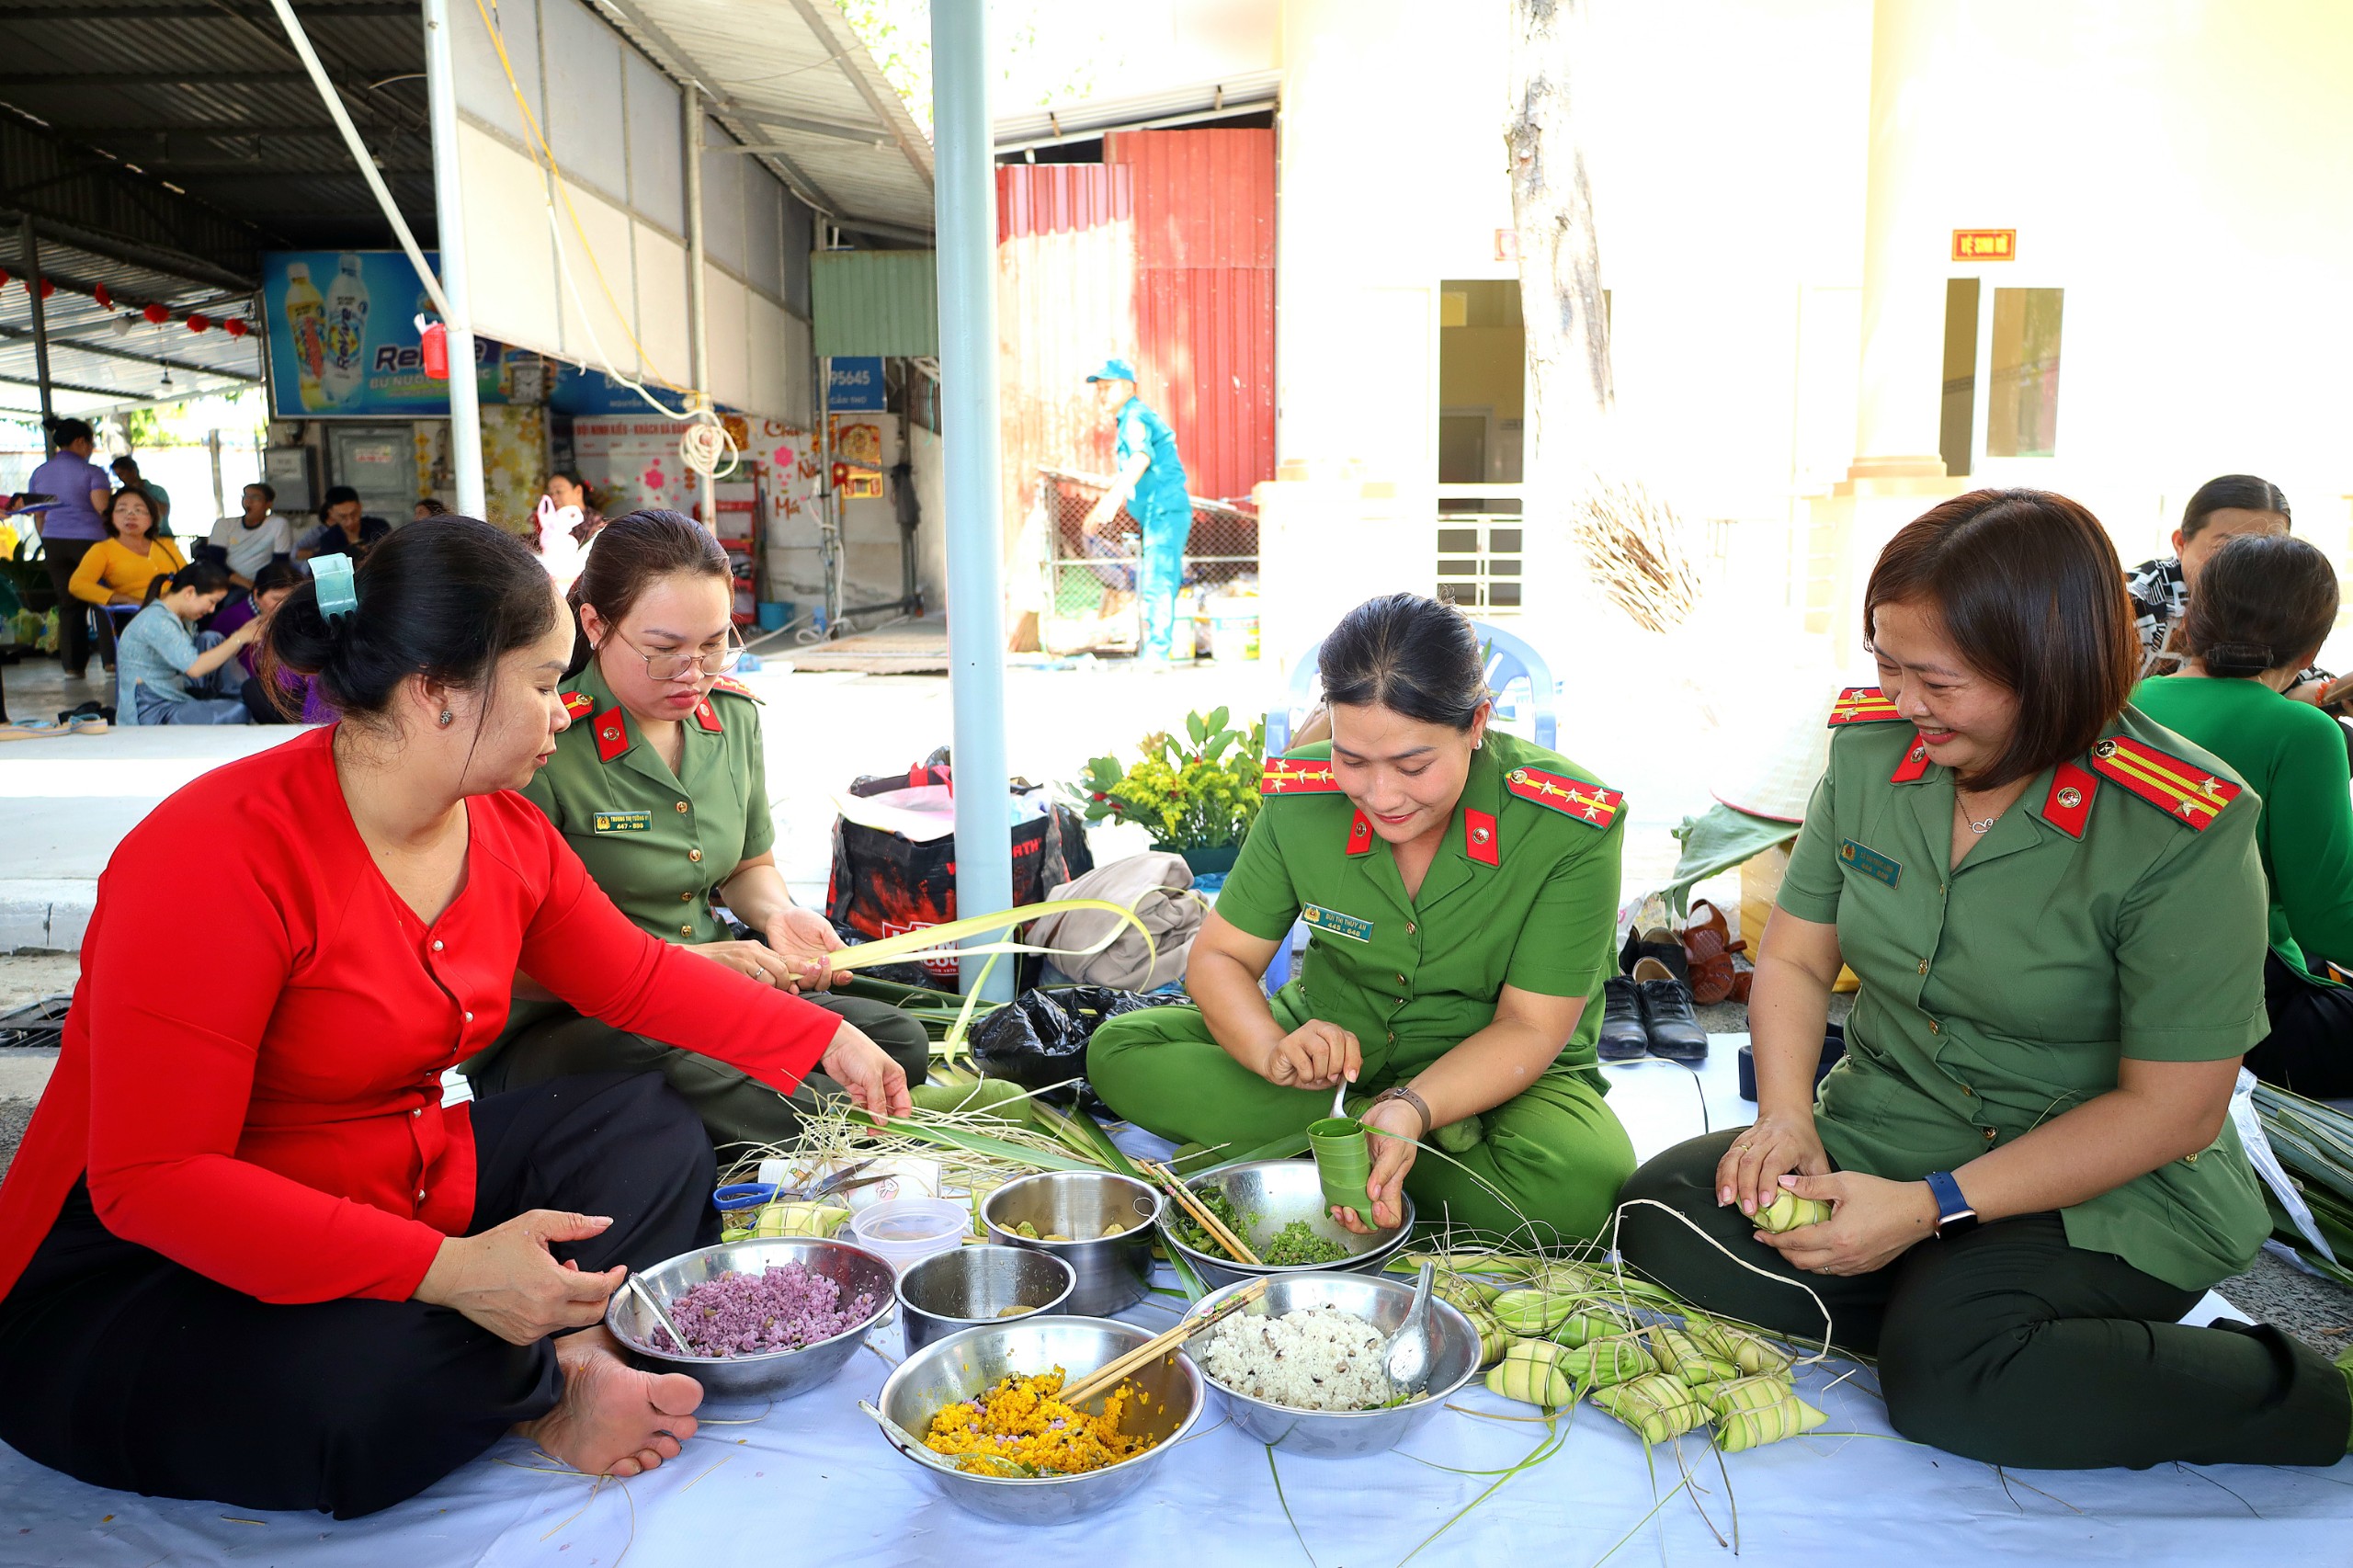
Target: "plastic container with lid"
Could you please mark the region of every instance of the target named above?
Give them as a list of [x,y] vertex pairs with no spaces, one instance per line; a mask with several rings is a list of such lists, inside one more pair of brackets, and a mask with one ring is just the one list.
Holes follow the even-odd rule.
[[921,1259],[959,1247],[971,1228],[971,1216],[964,1203],[949,1199],[919,1197],[894,1199],[872,1205],[855,1215],[850,1222],[852,1239],[889,1263],[899,1273]]

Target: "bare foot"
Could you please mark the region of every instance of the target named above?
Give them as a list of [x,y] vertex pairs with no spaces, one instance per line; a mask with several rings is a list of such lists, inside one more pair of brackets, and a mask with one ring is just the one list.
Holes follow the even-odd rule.
[[557,1353],[565,1385],[559,1404],[544,1417],[517,1425],[516,1432],[537,1442],[547,1453],[591,1475],[635,1476],[677,1456],[683,1442],[693,1436],[699,1424],[691,1413],[702,1402],[703,1391],[693,1378],[681,1374],[654,1374],[632,1369],[620,1358],[609,1333],[598,1326],[559,1340]]

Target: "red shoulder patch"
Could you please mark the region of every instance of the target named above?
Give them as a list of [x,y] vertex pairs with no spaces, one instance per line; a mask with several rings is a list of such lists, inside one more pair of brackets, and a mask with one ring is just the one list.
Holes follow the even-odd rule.
[[710,689],[714,693],[724,692],[763,704],[765,699],[740,680],[731,676],[722,676],[713,681]]
[[1548,807],[1598,829],[1609,828],[1624,799],[1622,793],[1582,781],[1531,767],[1514,767],[1506,777],[1506,788],[1518,797]]
[[1843,688],[1835,703],[1827,722],[1833,726],[1862,722],[1893,722],[1902,718],[1895,705],[1878,687]]
[[562,704],[568,718],[575,722],[590,715],[594,708],[593,699],[584,693],[575,691],[564,694],[562,699]]
[[1374,839],[1370,821],[1360,808],[1354,814],[1348,833],[1346,854],[1350,857],[1363,856],[1370,852]]
[[719,733],[722,731],[722,725],[711,698],[708,694],[698,702],[692,715],[699,727],[708,733]]
[[600,759],[608,764],[627,750],[631,743],[628,734],[622,710],[618,704],[596,718],[594,734]]
[[1924,778],[1930,762],[1925,743],[1915,740],[1892,774],[1889,781],[1905,783],[1915,782]]
[[2097,743],[2092,751],[2090,768],[2195,830],[2203,831],[2243,790],[2243,786],[2223,779],[2200,767],[2129,737],[2110,736]]
[[1464,852],[1471,860],[1492,868],[1499,866],[1499,846],[1497,841],[1495,819],[1490,814],[1465,807],[1464,811],[1465,836]]
[[2040,812],[2044,820],[2074,839],[2080,840],[2086,831],[2088,816],[2100,782],[2097,777],[2073,763],[2063,761],[2056,766],[2052,783]]
[[1331,763],[1319,760],[1272,758],[1265,761],[1262,771],[1261,792],[1265,796],[1340,792]]

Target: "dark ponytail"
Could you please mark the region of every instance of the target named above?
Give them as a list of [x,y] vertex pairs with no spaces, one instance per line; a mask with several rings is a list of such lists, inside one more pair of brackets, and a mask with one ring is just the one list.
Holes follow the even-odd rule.
[[2308,541],[2288,535],[2242,535],[2225,540],[2206,562],[2184,615],[2183,644],[2211,676],[2250,679],[2305,655],[2325,639],[2336,619],[2340,597],[2336,574],[2325,552]]
[[1398,593],[1368,601],[1347,613],[1316,653],[1327,702],[1336,706],[1381,706],[1418,722],[1442,724],[1460,732],[1468,731],[1489,695],[1476,629],[1453,606],[1410,593]]
[[315,577],[299,585],[275,612],[256,665],[267,691],[291,695],[280,674],[315,678],[322,699],[347,718],[382,719],[402,682],[417,676],[467,691],[485,688],[500,659],[546,635],[557,622],[551,582],[536,556],[516,536],[480,520],[451,515],[415,521],[378,541],[352,574],[358,608],[330,625],[320,612]]
[[192,589],[200,594],[225,592],[232,585],[227,569],[209,559],[200,559],[168,574],[159,573],[150,579],[145,592],[144,604],[154,604],[167,594],[184,589]]
[[664,576],[681,574],[729,581],[731,569],[727,553],[712,534],[691,518],[676,511],[651,508],[633,511],[606,524],[596,535],[580,574],[569,593],[575,626],[574,648],[567,676],[579,674],[594,654],[578,618],[582,604],[594,605],[608,624],[619,625],[642,593]]

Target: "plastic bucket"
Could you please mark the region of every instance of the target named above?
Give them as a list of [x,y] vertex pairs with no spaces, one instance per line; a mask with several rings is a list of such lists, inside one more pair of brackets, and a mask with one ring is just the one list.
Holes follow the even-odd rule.
[[775,631],[782,629],[790,619],[792,607],[788,601],[759,601],[756,606],[756,624],[762,631]]
[[1211,656],[1221,661],[1256,661],[1260,655],[1258,600],[1255,597],[1211,597],[1207,603]]

